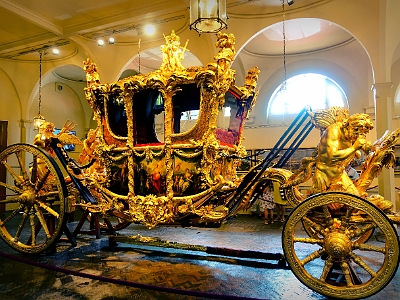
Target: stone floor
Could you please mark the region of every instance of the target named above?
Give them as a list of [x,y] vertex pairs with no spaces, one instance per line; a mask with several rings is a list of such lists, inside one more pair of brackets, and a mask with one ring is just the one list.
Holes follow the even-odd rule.
[[[52,299],[61,300],[68,299],[107,300],[116,299],[282,299],[329,299],[309,289],[296,278],[288,267],[278,265],[277,260],[265,260],[222,256],[196,251],[144,246],[121,242],[109,247],[109,239],[105,234],[99,239],[86,235],[80,235],[77,239],[78,246],[74,247],[64,244],[57,247],[57,253],[49,255],[31,256],[19,254],[0,241],[0,251],[6,255],[11,255],[21,260],[28,260],[48,266],[50,270],[2,257],[0,259],[0,300],[19,299]],[[160,226],[150,230],[141,225],[133,224],[119,233],[124,236],[134,236],[159,237],[163,240],[185,244],[200,245],[210,248],[219,248],[282,254],[281,241],[282,223],[264,225],[262,219],[245,215],[240,215],[235,219],[227,221],[219,228],[183,228],[179,226]],[[400,294],[400,271],[398,271],[392,281],[379,293],[366,299],[397,299]],[[58,271],[58,267],[70,270],[69,275]],[[110,278],[119,282],[106,282],[98,278]],[[70,229],[76,226],[75,222],[69,224]],[[87,275],[86,277],[78,276],[76,272]],[[134,286],[123,285],[134,282]]]

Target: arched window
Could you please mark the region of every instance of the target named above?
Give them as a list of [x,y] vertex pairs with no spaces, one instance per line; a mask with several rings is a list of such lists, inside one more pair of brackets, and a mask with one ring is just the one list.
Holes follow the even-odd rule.
[[344,107],[347,102],[347,98],[341,87],[331,79],[321,74],[307,73],[303,74],[297,75],[286,80],[286,87],[284,82],[275,90],[271,97],[268,110],[268,116],[278,115],[298,114],[306,105],[310,106],[314,110],[323,109],[335,106]]

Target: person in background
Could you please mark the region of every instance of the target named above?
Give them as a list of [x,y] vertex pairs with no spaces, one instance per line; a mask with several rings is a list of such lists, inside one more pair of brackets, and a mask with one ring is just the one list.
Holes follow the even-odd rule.
[[348,164],[345,169],[348,176],[353,182],[359,178],[360,176],[356,170],[352,167],[352,164]]
[[287,203],[288,202],[283,199],[282,198],[280,190],[280,186],[279,182],[275,181],[273,183],[273,193],[274,201],[276,206],[277,216],[275,220],[276,221],[284,222],[285,220],[285,206]]
[[[269,181],[263,191],[263,194],[261,195],[260,204],[262,210],[264,210],[264,224],[274,223],[273,219],[274,199],[273,190],[273,186],[271,182]],[[270,219],[270,221],[267,220]]]
[[250,210],[251,216],[256,216],[261,217],[262,211],[262,209],[260,203],[260,197],[258,197],[251,207]]

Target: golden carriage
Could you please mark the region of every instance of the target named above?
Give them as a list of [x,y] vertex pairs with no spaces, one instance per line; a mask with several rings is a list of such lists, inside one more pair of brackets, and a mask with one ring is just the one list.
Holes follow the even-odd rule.
[[[246,152],[242,142],[245,121],[257,98],[256,86],[259,70],[255,67],[248,71],[243,87],[235,86],[235,72],[230,68],[235,52],[233,35],[218,33],[216,46],[219,50],[214,62],[202,67],[183,68],[182,63],[184,51],[177,36],[173,31],[162,48],[163,60],[161,67],[156,71],[129,77],[110,84],[101,83],[95,64],[88,60],[84,63],[87,78],[86,97],[94,112],[97,128],[90,131],[78,162],[70,158],[62,145],[81,142],[68,133],[74,127],[70,122],[55,136],[52,123],[45,124],[35,139],[34,145],[24,144],[11,145],[0,153],[0,159],[8,174],[7,179],[0,183],[6,190],[0,201],[13,207],[0,220],[0,235],[6,243],[16,250],[25,253],[40,253],[54,246],[65,230],[66,217],[78,206],[84,209],[84,216],[88,218],[103,217],[107,228],[113,231],[121,230],[132,222],[145,224],[149,228],[162,224],[177,222],[185,226],[218,226],[229,217],[252,204],[267,181],[278,181],[287,200],[294,207],[283,228],[282,242],[285,258],[295,274],[303,283],[321,294],[333,297],[351,299],[372,295],[386,286],[397,271],[399,251],[398,236],[392,224],[399,219],[391,213],[391,204],[380,197],[367,197],[366,190],[383,167],[392,167],[394,162],[393,149],[399,135],[398,131],[387,133],[372,146],[363,140],[365,134],[360,127],[369,129],[365,116],[350,117],[346,110],[336,108],[315,113],[306,108],[295,120],[265,159],[251,169],[246,175],[239,177],[236,170]],[[331,150],[320,146],[328,142],[322,140],[314,156],[305,158],[300,169],[293,173],[283,168],[285,162],[315,125],[323,132],[338,125],[335,138],[339,139],[341,130],[345,130],[342,140],[330,147],[340,148],[342,156],[333,158],[336,175],[325,178],[326,170],[321,166],[327,163],[320,158]],[[344,172],[344,167],[360,150],[368,152],[361,177],[356,183],[350,183]],[[218,128],[218,120],[229,93],[238,107],[235,128]],[[191,129],[183,132],[181,119],[185,112],[199,110],[198,120]],[[306,196],[301,194],[297,186],[312,177],[319,183],[323,178],[326,184],[315,184]],[[379,229],[379,242],[368,241],[374,229]],[[163,130],[156,132],[156,118],[163,124]],[[380,258],[373,261],[364,258],[372,253]],[[353,141],[350,133],[351,128],[359,128]],[[358,122],[355,127],[347,127],[354,118]],[[283,148],[288,149],[282,157],[278,155]],[[293,136],[292,144],[287,148],[287,144]],[[81,221],[74,232],[79,232]]]

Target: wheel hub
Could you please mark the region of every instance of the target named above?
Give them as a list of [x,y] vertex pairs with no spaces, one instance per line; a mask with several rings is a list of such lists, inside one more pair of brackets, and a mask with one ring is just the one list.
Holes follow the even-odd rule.
[[21,197],[21,202],[25,204],[33,204],[36,198],[34,192],[30,190],[27,190],[23,192],[20,197]]
[[326,237],[325,242],[325,248],[328,254],[329,255],[334,258],[341,259],[346,257],[351,251],[351,240],[345,234],[336,232],[333,232]]

